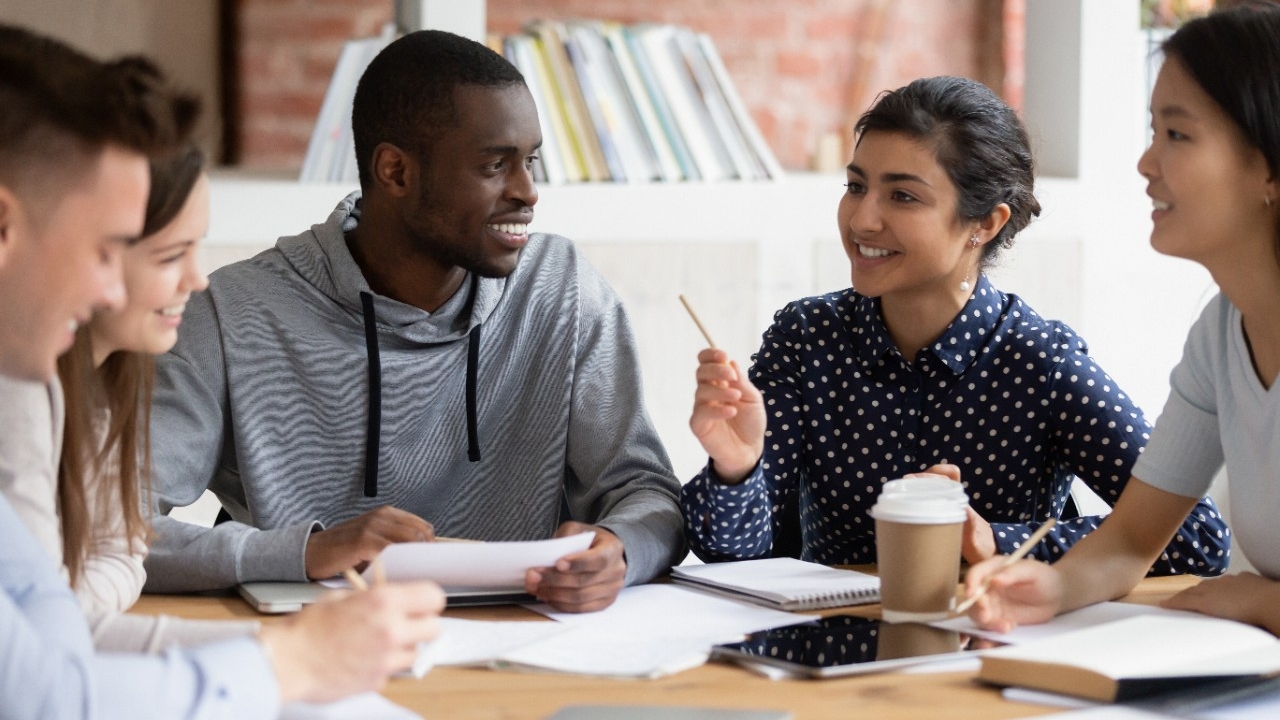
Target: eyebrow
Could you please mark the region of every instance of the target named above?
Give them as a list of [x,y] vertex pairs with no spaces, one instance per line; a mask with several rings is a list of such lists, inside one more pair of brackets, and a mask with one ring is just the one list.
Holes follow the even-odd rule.
[[[481,154],[488,155],[504,155],[517,154],[521,152],[520,148],[513,145],[505,145],[501,146],[489,146],[481,149]],[[540,140],[539,142],[532,146],[531,151],[538,151],[544,143]]]
[[1183,107],[1178,105],[1170,105],[1161,107],[1156,114],[1165,119],[1170,118],[1195,119],[1195,117],[1190,111]]
[[[914,182],[931,187],[930,183],[920,176],[908,173],[883,173],[880,177],[881,181],[886,183],[903,182]],[[856,174],[863,177],[867,177],[867,173],[854,163],[850,163],[846,168],[848,172]]]

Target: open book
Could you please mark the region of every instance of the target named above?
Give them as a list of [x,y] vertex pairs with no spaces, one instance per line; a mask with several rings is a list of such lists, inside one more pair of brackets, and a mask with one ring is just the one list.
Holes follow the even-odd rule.
[[879,598],[879,581],[877,577],[856,571],[839,569],[791,558],[769,558],[763,559],[673,567],[672,580],[678,583],[738,599],[789,611],[836,607],[877,602]]
[[1233,621],[1201,616],[1141,615],[1020,645],[994,649],[983,655],[978,680],[994,684],[1023,687],[1108,702],[1123,701],[1203,685],[1280,673],[1280,640],[1264,630]]

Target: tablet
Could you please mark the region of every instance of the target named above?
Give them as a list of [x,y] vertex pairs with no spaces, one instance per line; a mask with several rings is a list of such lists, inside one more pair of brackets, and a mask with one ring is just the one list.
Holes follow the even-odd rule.
[[775,628],[751,634],[744,641],[713,646],[711,658],[751,666],[765,666],[783,669],[796,676],[814,678],[836,677],[877,672],[923,663],[964,657],[976,650],[996,647],[995,643],[952,631],[914,623],[891,623],[859,616],[838,614],[822,618],[816,623]]

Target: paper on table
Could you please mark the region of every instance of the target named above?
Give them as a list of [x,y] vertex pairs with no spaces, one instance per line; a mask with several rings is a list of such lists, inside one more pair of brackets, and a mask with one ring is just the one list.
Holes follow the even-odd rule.
[[422,720],[421,716],[397,704],[374,692],[368,692],[355,695],[342,700],[330,703],[289,703],[282,707],[278,720]]
[[[553,566],[560,557],[589,549],[595,532],[584,532],[576,535],[539,541],[491,542],[413,542],[388,545],[380,555],[388,581],[433,580],[448,590],[463,588],[523,588],[525,573],[529,568]],[[367,580],[373,581],[371,568],[364,573]]]
[[533,621],[481,621],[452,618],[441,618],[441,633],[433,642],[434,662],[440,666],[454,666],[487,665],[505,653],[567,631],[568,627],[560,623],[537,620]]
[[600,676],[640,678],[658,677],[703,664],[713,644],[740,639],[748,632],[809,621],[813,617],[783,612],[661,584],[623,588],[613,606],[594,613],[556,613],[543,604],[531,607],[559,622],[483,622],[446,619],[435,661],[441,665],[476,664]]
[[966,616],[929,623],[934,626],[978,637],[995,640],[1009,644],[1019,644],[1054,637],[1065,633],[1088,628],[1114,621],[1142,615],[1169,615],[1185,617],[1203,617],[1198,614],[1143,604],[1116,602],[1102,602],[1060,615],[1045,623],[1019,626],[1007,634],[980,629]]
[[590,625],[609,629],[626,630],[637,636],[706,638],[713,643],[731,641],[750,632],[808,622],[818,616],[789,613],[666,584],[652,584],[624,588],[610,607],[594,613],[560,613],[543,604],[527,607],[562,623],[577,625]]

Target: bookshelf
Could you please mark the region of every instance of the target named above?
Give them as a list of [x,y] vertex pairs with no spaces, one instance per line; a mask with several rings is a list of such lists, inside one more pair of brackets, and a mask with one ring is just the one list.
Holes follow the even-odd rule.
[[[1037,192],[1045,212],[1024,232],[993,276],[999,288],[1020,294],[1043,315],[1065,320],[1088,339],[1092,353],[1153,419],[1164,404],[1169,371],[1179,359],[1185,334],[1213,289],[1207,273],[1195,265],[1157,255],[1147,246],[1149,202],[1134,166],[1146,143],[1146,39],[1138,29],[1137,4],[1100,0],[1027,0],[1027,92],[1023,112],[1042,162]],[[703,343],[675,297],[686,293],[719,343],[745,365],[775,311],[791,299],[848,286],[847,265],[834,223],[842,175],[792,173],[769,182],[586,183],[541,187],[533,230],[568,235],[606,276],[629,307],[639,344],[647,405],[681,477],[689,477],[706,460],[687,429],[695,354]],[[351,186],[224,171],[213,177],[212,226],[202,252],[210,269],[270,247],[278,235],[292,235],[324,219]]]

